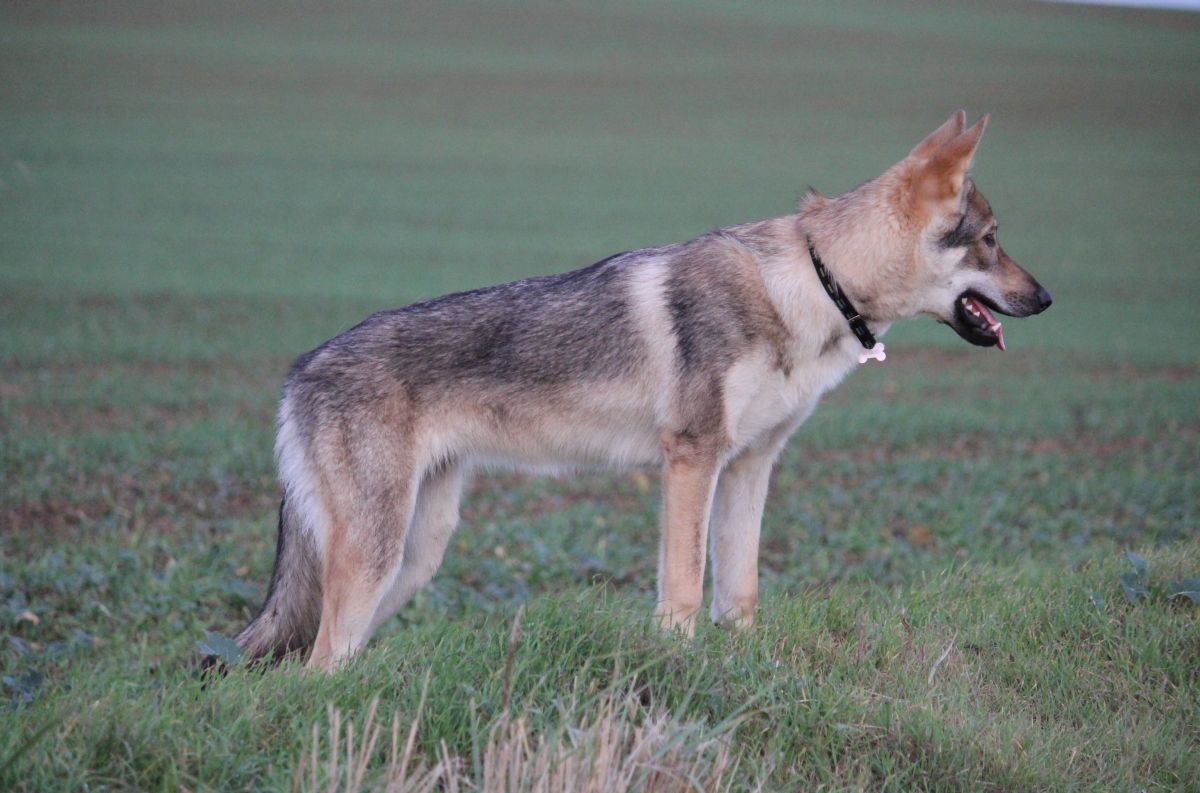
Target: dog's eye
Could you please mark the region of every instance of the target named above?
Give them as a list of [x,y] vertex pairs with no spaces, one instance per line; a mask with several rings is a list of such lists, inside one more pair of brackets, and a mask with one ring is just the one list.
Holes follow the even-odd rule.
[[995,247],[996,243],[996,238],[994,232],[990,232],[984,236],[983,240],[989,248]]

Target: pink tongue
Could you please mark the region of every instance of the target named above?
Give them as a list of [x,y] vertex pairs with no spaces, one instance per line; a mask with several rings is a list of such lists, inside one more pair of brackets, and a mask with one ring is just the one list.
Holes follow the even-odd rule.
[[1007,350],[1004,342],[1001,323],[997,321],[985,305],[973,298],[968,298],[973,306],[982,316],[988,324],[991,331],[997,338],[998,342],[998,348],[1002,351]]

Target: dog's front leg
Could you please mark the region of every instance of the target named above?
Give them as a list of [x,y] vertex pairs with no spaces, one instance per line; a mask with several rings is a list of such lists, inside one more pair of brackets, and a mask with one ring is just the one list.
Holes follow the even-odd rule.
[[663,629],[679,629],[689,636],[693,635],[695,618],[702,600],[709,516],[719,469],[718,454],[691,439],[673,438],[663,443],[664,451],[662,530],[659,560],[657,617]]
[[735,627],[744,628],[751,624],[758,599],[758,552],[762,518],[772,467],[780,448],[776,446],[768,449],[752,450],[745,452],[730,462],[722,472],[717,486],[713,511],[712,544],[714,593],[711,608],[713,622],[731,621]]

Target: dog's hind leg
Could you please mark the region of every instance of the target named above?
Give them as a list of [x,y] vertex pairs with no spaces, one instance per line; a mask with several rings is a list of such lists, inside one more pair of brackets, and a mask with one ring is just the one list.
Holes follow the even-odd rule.
[[369,639],[375,624],[375,617],[402,566],[406,531],[412,520],[419,481],[415,450],[380,428],[368,428],[352,437],[342,433],[327,445],[326,464],[321,466],[323,495],[327,500],[329,520],[323,535],[322,603],[320,623],[308,666],[329,671],[359,650]]
[[418,491],[413,518],[406,535],[402,563],[398,574],[373,620],[372,631],[394,614],[422,587],[427,584],[441,565],[448,542],[458,522],[460,500],[465,476],[462,465],[452,464],[433,470],[425,476]]

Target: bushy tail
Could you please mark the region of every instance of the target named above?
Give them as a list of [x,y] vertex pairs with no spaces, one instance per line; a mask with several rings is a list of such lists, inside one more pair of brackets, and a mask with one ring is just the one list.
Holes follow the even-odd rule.
[[311,647],[318,629],[321,610],[321,590],[320,560],[312,536],[301,527],[298,517],[288,505],[286,497],[280,502],[276,560],[267,596],[259,613],[234,639],[248,659],[274,661],[295,653],[302,653]]

